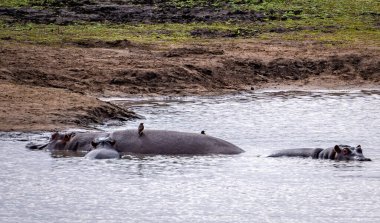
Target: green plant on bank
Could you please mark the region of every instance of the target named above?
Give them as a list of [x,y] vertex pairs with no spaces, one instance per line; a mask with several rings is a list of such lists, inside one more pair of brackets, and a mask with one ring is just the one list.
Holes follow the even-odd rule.
[[[360,29],[354,26],[336,30],[332,32],[328,31],[329,25],[324,30],[322,26],[316,29],[306,29],[292,32],[276,33],[270,31],[279,27],[274,24],[268,24],[264,26],[252,24],[237,24],[217,23],[209,24],[201,23],[179,24],[150,24],[130,25],[126,24],[120,25],[95,23],[97,24],[77,24],[62,26],[52,24],[48,25],[28,23],[26,24],[15,24],[11,25],[0,22],[0,39],[5,39],[10,38],[17,41],[26,42],[48,44],[56,44],[73,43],[78,41],[90,39],[108,41],[127,39],[136,42],[149,43],[156,42],[177,43],[203,40],[203,38],[192,37],[191,32],[195,30],[206,30],[226,32],[230,32],[238,34],[243,31],[251,31],[258,34],[253,38],[262,39],[267,39],[306,40],[314,40],[324,42],[332,42],[340,44],[345,43],[349,44],[354,43],[371,43],[375,45],[380,45],[380,38],[379,31],[375,29]],[[292,28],[292,26],[283,21],[283,27]]]
[[139,42],[166,41],[175,42],[187,41],[192,38],[190,34],[192,30],[200,28],[218,30],[226,30],[231,28],[232,26],[221,23],[219,24],[203,24],[199,23],[183,24],[146,24],[132,25],[124,24],[120,25],[96,23],[84,24],[77,24],[62,26],[51,24],[47,25],[30,23],[24,24],[14,24],[10,25],[5,23],[0,23],[0,39],[4,39],[10,37],[15,40],[26,42],[32,42],[52,44],[56,44],[68,42],[74,42],[85,39],[97,39],[107,41],[126,39]]
[[[235,10],[252,10],[281,17],[279,19],[260,22],[245,23],[232,21],[228,22],[220,22],[208,24],[204,23],[176,24],[140,24],[136,25],[128,24],[92,23],[81,23],[64,26],[50,24],[46,25],[30,23],[25,24],[0,22],[0,39],[13,39],[19,41],[33,42],[49,44],[57,44],[88,39],[110,40],[126,39],[141,42],[170,42],[199,41],[205,38],[190,35],[195,30],[208,30],[217,32],[234,33],[236,37],[241,38],[301,40],[312,40],[342,44],[361,43],[368,43],[380,46],[379,14],[380,10],[380,1],[374,0],[277,0],[270,1],[246,0],[209,1],[201,0],[168,0],[179,7],[207,6],[212,3],[212,7],[228,7]],[[1,0],[0,6],[22,6],[40,3],[52,2],[58,0]]]
[[29,4],[29,0],[1,0],[0,3],[0,7],[16,7],[27,6]]

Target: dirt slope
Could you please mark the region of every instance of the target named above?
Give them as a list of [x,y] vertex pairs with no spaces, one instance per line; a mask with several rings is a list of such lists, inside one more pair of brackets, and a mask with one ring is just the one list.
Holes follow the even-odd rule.
[[323,89],[371,88],[380,89],[380,51],[376,48],[357,47],[343,48],[333,48],[313,43],[238,41],[225,41],[218,43],[178,45],[174,46],[161,45],[115,44],[98,42],[79,47],[77,45],[58,47],[19,44],[11,41],[2,41],[0,45],[0,117],[1,121],[0,130],[48,130],[79,126],[86,126],[90,123],[98,123],[107,118],[133,117],[133,114],[113,105],[102,102],[91,96],[160,95],[216,94],[263,88],[292,89],[308,89],[312,88]]
[[53,131],[79,127],[86,128],[90,124],[100,123],[109,118],[116,118],[125,119],[136,117],[134,113],[126,111],[111,104],[99,101],[95,98],[86,96],[61,89],[38,87],[24,85],[10,84],[0,80],[0,87],[1,91],[0,98],[0,131],[37,131],[42,130]]

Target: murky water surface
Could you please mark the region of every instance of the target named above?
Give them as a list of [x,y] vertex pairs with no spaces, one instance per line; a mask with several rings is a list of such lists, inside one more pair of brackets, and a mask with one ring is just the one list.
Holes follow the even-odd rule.
[[[192,222],[364,222],[380,222],[380,91],[331,92],[268,92],[218,97],[201,97],[146,99],[142,102],[135,99],[118,101],[118,103],[133,104],[133,110],[147,118],[143,121],[147,129],[166,129],[193,132],[205,130],[207,134],[227,140],[246,150],[243,154],[232,156],[131,156],[126,159],[101,161],[87,160],[80,157],[54,158],[47,152],[24,149],[27,140],[46,140],[49,134],[38,135],[24,134],[2,134],[0,140],[0,222]],[[336,144],[362,145],[364,156],[372,158],[373,162],[341,162],[295,158],[266,158],[265,155],[276,149],[306,147],[329,147]],[[114,123],[99,127],[105,130],[136,128],[141,120],[125,123]]]

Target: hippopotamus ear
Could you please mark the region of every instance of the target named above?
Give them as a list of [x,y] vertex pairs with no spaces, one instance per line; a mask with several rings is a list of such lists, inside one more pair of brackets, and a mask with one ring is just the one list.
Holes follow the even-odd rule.
[[334,150],[336,153],[341,153],[341,150],[339,146],[337,145],[335,145]]
[[67,142],[68,141],[72,138],[70,137],[72,137],[76,134],[70,133],[69,134],[65,134],[63,140]]
[[362,150],[360,145],[359,144],[356,148],[356,152],[361,153],[362,153]]
[[59,133],[57,132],[56,132],[54,133],[53,133],[50,140],[53,141],[51,140],[55,140],[59,137]]
[[92,141],[91,144],[95,149],[99,143],[98,141]]

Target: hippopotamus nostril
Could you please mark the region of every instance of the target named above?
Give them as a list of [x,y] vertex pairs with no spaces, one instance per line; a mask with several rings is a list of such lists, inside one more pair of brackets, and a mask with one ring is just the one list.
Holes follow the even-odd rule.
[[373,161],[369,158],[363,157],[355,157],[354,160],[359,161]]

